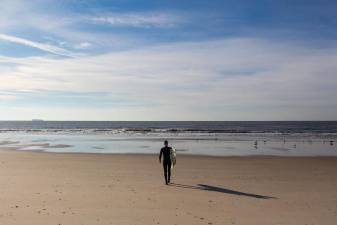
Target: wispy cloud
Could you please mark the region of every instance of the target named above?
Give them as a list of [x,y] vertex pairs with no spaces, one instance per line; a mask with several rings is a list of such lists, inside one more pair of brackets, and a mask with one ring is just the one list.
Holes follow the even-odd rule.
[[0,101],[10,101],[15,100],[18,98],[14,95],[4,95],[0,94]]
[[[328,4],[310,1],[305,4],[297,2],[291,9],[286,3],[270,1],[267,5],[244,1],[234,2],[208,1],[207,3],[182,1],[160,4],[156,0],[132,5],[123,1],[110,1],[2,0],[1,4],[0,23],[0,44],[6,42],[14,43],[17,51],[10,49],[11,45],[1,45],[0,68],[0,118],[24,119],[46,117],[34,114],[38,112],[52,119],[114,119],[125,120],[188,119],[195,120],[305,119],[336,119],[337,104],[335,99],[337,87],[336,67],[337,53],[336,44],[325,40],[336,40],[334,7],[335,3]],[[35,48],[49,54],[36,54]],[[71,93],[78,93],[81,97],[75,99]],[[84,114],[79,99],[86,108]],[[186,11],[186,5],[192,6]],[[100,105],[106,106],[102,111]],[[101,92],[105,95],[94,94]]]
[[[0,77],[0,89],[11,91],[23,89],[38,90],[45,95],[53,91],[70,91],[80,93],[91,93],[105,92],[104,103],[101,96],[92,96],[92,115],[83,115],[83,119],[96,119],[91,116],[105,114],[99,119],[137,119],[141,120],[154,119],[186,119],[186,115],[191,119],[201,120],[210,118],[219,120],[234,119],[319,119],[314,115],[320,115],[320,119],[333,119],[332,112],[337,111],[337,104],[332,104],[337,94],[337,79],[335,75],[337,54],[337,49],[326,50],[310,49],[283,43],[275,43],[267,40],[253,39],[226,39],[217,41],[179,43],[152,47],[136,50],[95,56],[63,59],[29,58],[18,60],[7,57],[2,59],[3,63],[16,63],[15,67]],[[113,102],[117,99],[122,99],[126,103],[121,107],[104,108],[103,112],[96,106],[100,104],[107,106],[109,101]],[[68,115],[68,108],[57,109],[66,119]],[[130,110],[128,103],[140,103]],[[53,103],[50,107],[58,106],[62,108],[62,103],[57,104]],[[229,75],[224,75],[224,71],[230,71]],[[73,104],[75,112],[76,105],[75,100]],[[49,110],[50,115],[56,115]],[[148,103],[154,106],[147,107]],[[44,103],[44,108],[49,104]],[[44,110],[42,106],[39,110]]]
[[176,25],[181,22],[181,18],[174,14],[166,13],[152,12],[150,13],[116,13],[100,16],[92,17],[90,20],[95,23],[101,24],[105,24],[118,27],[132,27],[145,28],[156,27],[161,28],[172,27]]
[[79,49],[88,49],[92,47],[92,44],[88,42],[82,42],[80,43],[75,45],[74,48]]
[[62,56],[66,56],[71,57],[75,55],[71,52],[67,50],[53,45],[42,43],[36,42],[18,37],[9,35],[3,34],[0,33],[0,39],[2,40],[11,42],[27,46],[41,50],[47,52]]

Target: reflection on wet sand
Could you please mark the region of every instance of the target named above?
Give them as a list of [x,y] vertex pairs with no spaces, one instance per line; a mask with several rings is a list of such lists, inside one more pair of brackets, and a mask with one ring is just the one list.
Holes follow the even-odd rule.
[[264,134],[220,134],[216,136],[212,134],[203,137],[193,134],[185,137],[179,136],[173,137],[158,137],[146,135],[128,136],[85,135],[66,135],[36,134],[32,135],[24,134],[0,134],[0,144],[2,148],[8,148],[20,150],[33,150],[53,152],[115,153],[157,154],[164,139],[168,139],[174,148],[181,154],[224,156],[266,155],[297,156],[309,156],[313,155],[332,156],[337,156],[334,145],[335,139],[328,139],[324,136],[310,136],[310,138],[305,134],[291,135],[291,136]]

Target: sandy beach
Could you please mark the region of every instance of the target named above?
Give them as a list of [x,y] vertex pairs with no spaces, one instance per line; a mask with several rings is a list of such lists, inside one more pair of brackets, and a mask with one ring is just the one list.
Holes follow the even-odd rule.
[[208,225],[223,224],[292,224],[296,225],[313,224],[328,225],[337,224],[337,158],[312,157],[314,158],[276,157],[221,157],[179,156],[177,166],[174,171],[173,184],[166,187],[162,174],[162,167],[158,162],[157,155],[57,154],[59,153],[26,152],[2,150],[0,154],[0,224],[71,225],[116,224],[120,225],[141,224],[183,224],[204,224]]

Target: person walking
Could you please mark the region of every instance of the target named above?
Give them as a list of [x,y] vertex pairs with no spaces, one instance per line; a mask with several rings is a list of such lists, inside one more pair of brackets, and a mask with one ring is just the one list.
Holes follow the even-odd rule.
[[161,163],[162,155],[163,157],[163,165],[165,181],[165,182],[167,186],[170,182],[171,174],[171,150],[172,148],[168,146],[168,142],[166,139],[164,142],[165,147],[161,148],[159,156],[159,163]]

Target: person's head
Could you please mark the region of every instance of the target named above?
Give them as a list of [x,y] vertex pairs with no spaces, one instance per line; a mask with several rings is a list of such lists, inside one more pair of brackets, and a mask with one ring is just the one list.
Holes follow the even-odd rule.
[[166,139],[164,142],[165,147],[166,146],[168,146],[168,141]]

